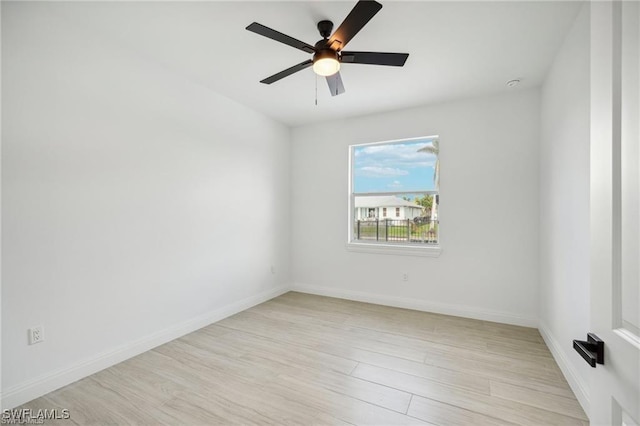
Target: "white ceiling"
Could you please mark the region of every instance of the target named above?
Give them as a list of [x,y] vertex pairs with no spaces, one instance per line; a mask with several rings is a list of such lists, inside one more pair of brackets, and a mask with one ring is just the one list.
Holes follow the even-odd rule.
[[56,7],[76,23],[103,33],[110,38],[200,84],[257,110],[283,123],[293,126],[511,90],[504,83],[517,77],[523,81],[515,90],[539,85],[580,8],[580,2],[477,2],[405,2],[380,0],[384,7],[349,44],[347,50],[409,52],[410,56],[404,68],[344,64],[341,71],[346,91],[343,95],[331,97],[324,79],[318,79],[318,106],[314,103],[316,76],[310,68],[270,85],[259,84],[262,79],[311,57],[308,54],[245,30],[247,25],[255,21],[311,44],[321,39],[315,25],[321,19],[331,19],[337,27],[355,4],[355,0],[344,2],[104,2],[98,3],[55,3]]

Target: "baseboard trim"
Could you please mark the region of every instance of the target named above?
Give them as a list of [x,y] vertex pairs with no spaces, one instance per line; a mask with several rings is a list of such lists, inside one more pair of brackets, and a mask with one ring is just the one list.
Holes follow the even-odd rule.
[[470,307],[440,303],[430,302],[422,300],[376,294],[340,289],[330,287],[309,285],[305,284],[294,284],[291,290],[299,292],[331,297],[402,308],[448,315],[502,323],[536,328],[538,324],[537,318],[524,317],[509,313],[486,310]]
[[572,364],[567,358],[565,353],[557,341],[550,332],[547,326],[540,320],[539,329],[540,333],[543,338],[553,357],[567,380],[577,399],[588,418],[590,411],[590,400],[587,391],[587,387],[576,371]]
[[60,369],[4,390],[2,395],[1,404],[2,408],[13,408],[109,367],[206,326],[290,291],[290,286],[281,286],[238,301],[158,332],[87,359],[67,368]]

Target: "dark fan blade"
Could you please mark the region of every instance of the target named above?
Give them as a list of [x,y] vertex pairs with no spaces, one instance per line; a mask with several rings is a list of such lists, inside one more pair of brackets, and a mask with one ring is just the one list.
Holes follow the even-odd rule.
[[394,53],[372,52],[360,52],[351,51],[347,52],[342,52],[341,62],[346,63],[369,64],[375,65],[398,66],[403,66],[408,58],[409,54],[405,53]]
[[312,66],[313,62],[312,60],[308,60],[287,69],[271,76],[261,81],[261,83],[267,84],[271,84],[281,79],[311,66]]
[[[340,50],[344,48],[347,44],[373,17],[382,7],[381,3],[371,0],[360,0],[355,6],[339,27],[329,39],[329,44],[333,49]],[[335,42],[340,43],[336,45],[332,44]]]
[[265,26],[255,22],[246,27],[246,29],[253,32],[266,37],[304,51],[308,53],[314,53],[315,49],[313,46],[284,34]]
[[345,92],[345,89],[339,72],[325,78],[327,82],[332,96],[336,96]]

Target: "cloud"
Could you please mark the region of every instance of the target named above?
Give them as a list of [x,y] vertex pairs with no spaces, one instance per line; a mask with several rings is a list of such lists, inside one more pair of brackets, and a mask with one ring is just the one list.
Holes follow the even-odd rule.
[[433,167],[436,159],[435,155],[423,152],[418,152],[419,149],[430,144],[430,141],[413,142],[373,145],[354,149],[355,157],[355,164],[356,168],[374,167],[380,168],[399,169],[409,169],[419,167]]
[[396,168],[388,167],[370,166],[361,167],[355,170],[358,176],[369,177],[383,177],[404,176],[409,174],[409,171]]
[[391,183],[387,184],[387,187],[394,188],[399,188],[403,187],[402,183],[400,181],[396,180],[395,180]]

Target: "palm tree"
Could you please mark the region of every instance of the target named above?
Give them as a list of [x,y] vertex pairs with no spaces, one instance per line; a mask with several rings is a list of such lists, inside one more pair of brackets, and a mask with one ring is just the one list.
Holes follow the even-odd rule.
[[438,190],[439,188],[439,173],[440,169],[439,164],[439,142],[437,139],[432,141],[431,145],[428,145],[418,150],[418,152],[424,152],[435,155],[436,159],[434,170],[434,181],[435,189]]
[[[436,190],[439,190],[439,173],[440,169],[439,164],[439,142],[437,138],[431,142],[431,145],[427,145],[417,151],[420,152],[424,152],[435,155],[436,159],[434,170],[434,185]],[[431,206],[431,216],[430,229],[434,229],[435,225],[434,221],[437,216],[436,213],[437,204],[435,195],[433,195],[433,200]]]

